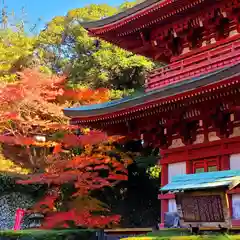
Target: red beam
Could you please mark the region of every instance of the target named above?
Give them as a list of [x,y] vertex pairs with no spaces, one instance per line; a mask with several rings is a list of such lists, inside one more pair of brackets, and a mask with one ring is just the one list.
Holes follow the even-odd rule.
[[158,197],[159,200],[164,200],[175,199],[175,194],[171,194],[167,193],[168,194],[159,194]]
[[[161,153],[163,157],[161,160],[161,164],[166,164],[189,161],[198,159],[202,159],[210,157],[221,156],[225,156],[227,155],[239,153],[240,145],[240,137],[234,137],[236,138],[231,138],[219,140],[217,141],[204,143],[195,145],[191,145],[182,147],[175,149],[162,150]],[[225,168],[227,167],[226,165]]]

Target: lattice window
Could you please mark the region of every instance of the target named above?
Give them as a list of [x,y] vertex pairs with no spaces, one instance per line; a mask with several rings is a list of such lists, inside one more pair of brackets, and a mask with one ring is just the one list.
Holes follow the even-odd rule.
[[210,172],[217,171],[221,170],[219,168],[219,163],[218,159],[204,159],[206,160],[197,161],[193,162],[193,173]]

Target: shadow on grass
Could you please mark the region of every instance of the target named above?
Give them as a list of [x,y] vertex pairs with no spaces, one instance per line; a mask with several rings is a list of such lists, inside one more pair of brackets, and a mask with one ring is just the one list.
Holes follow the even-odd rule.
[[92,237],[96,234],[96,230],[86,229],[76,229],[56,230],[44,230],[31,229],[27,230],[23,230],[17,231],[10,230],[4,231],[0,231],[0,239],[3,240],[15,240],[19,239],[30,240],[46,240],[44,239],[53,240],[76,239],[87,240],[92,239]]

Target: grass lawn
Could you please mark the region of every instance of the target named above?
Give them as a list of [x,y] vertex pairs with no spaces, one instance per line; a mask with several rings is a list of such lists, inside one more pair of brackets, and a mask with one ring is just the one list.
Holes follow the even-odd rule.
[[238,235],[232,236],[234,235],[219,236],[221,235],[216,236],[212,235],[204,235],[202,236],[183,236],[165,237],[151,237],[145,236],[128,238],[120,239],[123,240],[202,240],[229,240],[240,240],[240,236]]
[[183,229],[165,229],[160,231],[148,233],[149,234],[139,236],[124,238],[121,240],[202,240],[228,240],[226,239],[233,240],[240,240],[240,235],[225,235],[214,233],[213,233],[206,235],[202,235],[198,236],[194,235],[191,235],[191,233]]

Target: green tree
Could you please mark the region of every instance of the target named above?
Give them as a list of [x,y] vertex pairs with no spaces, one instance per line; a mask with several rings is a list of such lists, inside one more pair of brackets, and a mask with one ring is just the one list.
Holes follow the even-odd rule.
[[122,3],[119,7],[119,11],[124,11],[129,8],[131,8],[137,4],[135,1],[126,1]]
[[134,7],[136,4],[139,4],[145,1],[146,0],[137,0],[135,1],[124,1],[119,7],[119,11],[125,11],[126,9]]
[[26,36],[26,35],[22,30],[16,31],[9,29],[2,29],[0,32],[0,81],[13,81],[16,77],[16,72],[28,64],[30,60],[34,50],[34,46],[35,38]]
[[135,55],[131,53],[118,48],[108,43],[89,37],[87,32],[81,26],[82,21],[91,21],[100,19],[117,13],[119,9],[111,7],[105,4],[96,5],[92,4],[86,7],[70,10],[66,16],[59,16],[54,18],[47,26],[45,30],[41,32],[38,41],[38,51],[40,56],[45,59],[47,65],[51,65],[53,71],[68,72],[70,82],[95,88],[104,87],[123,90],[124,89],[140,88],[144,82],[145,74],[153,67],[153,63],[144,57]]
[[37,23],[32,26],[28,30],[25,24],[27,22],[25,19],[25,12],[23,7],[20,16],[16,16],[14,12],[8,12],[6,7],[3,1],[3,6],[1,9],[1,14],[0,37],[0,82],[11,82],[17,79],[17,72],[21,70],[26,67],[41,67],[41,69],[46,71],[46,68],[35,53],[35,45],[38,38],[36,34],[34,35],[27,34],[26,32],[33,33],[37,25]]

